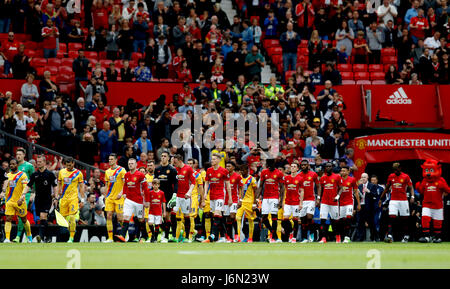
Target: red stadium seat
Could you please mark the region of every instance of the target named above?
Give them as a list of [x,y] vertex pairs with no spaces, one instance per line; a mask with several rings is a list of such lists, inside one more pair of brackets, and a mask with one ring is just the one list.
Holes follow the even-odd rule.
[[132,55],[131,59],[137,61],[142,58],[143,58],[143,54],[138,52],[133,52]]
[[26,49],[35,50],[39,49],[38,48],[38,43],[31,41],[26,41],[24,44]]
[[47,59],[43,58],[40,58],[36,57],[31,60],[31,65],[34,67],[42,67],[46,65],[47,65]]
[[24,54],[30,58],[32,58],[36,57],[36,52],[34,50],[26,49],[25,48]]
[[352,69],[352,65],[350,64],[339,64],[338,63],[337,68],[340,72],[349,72],[353,71]]
[[264,46],[266,49],[270,47],[275,47],[280,45],[279,40],[275,39],[265,39],[263,43],[264,43]]
[[[384,72],[388,72],[390,67],[392,64],[384,64]],[[394,66],[396,66],[395,63]]]
[[383,65],[381,64],[370,64],[369,67],[369,72],[382,72],[383,70]]
[[99,169],[103,170],[107,170],[109,168],[109,164],[107,163],[100,163],[99,165]]
[[85,51],[84,53],[86,58],[90,59],[93,58],[91,59],[96,59],[97,61],[98,57],[98,53],[94,51]]
[[65,43],[61,43],[60,41],[59,46],[59,51],[61,51],[65,53],[66,51],[67,53],[67,44]]
[[382,59],[382,63],[385,64],[397,64],[397,57],[395,56],[383,56]]
[[79,53],[77,52],[79,51],[69,50],[68,55],[69,58],[73,58],[73,59],[77,58]]
[[368,68],[367,64],[353,64],[353,72],[366,72]]
[[65,57],[65,53],[61,51],[58,51],[56,57],[56,58],[61,59]]
[[250,23],[254,23],[253,22],[255,18],[258,22],[259,25],[259,23],[260,17],[258,16],[251,16],[250,21]]
[[297,55],[308,55],[309,53],[309,52],[308,48],[306,48],[298,47],[297,51]]
[[303,48],[307,48],[308,46],[308,40],[301,40],[300,47]]
[[95,64],[99,61],[95,58],[87,58],[90,62],[93,68],[95,65]]
[[280,47],[273,47],[272,49],[271,47],[272,55],[282,55],[282,48]]
[[292,76],[294,75],[296,71],[294,70],[289,70],[291,71],[286,71],[285,74],[285,79],[287,80]]
[[373,82],[372,80],[372,85],[384,85],[386,84],[385,80],[374,80]]
[[77,51],[83,48],[83,47],[81,43],[69,43],[68,46],[68,50],[71,51],[75,51],[79,52]]
[[123,65],[121,60],[115,60],[114,62],[116,69],[117,67],[120,71],[120,68],[124,67],[123,66]]
[[45,66],[44,69],[44,71],[48,71],[52,74],[50,75],[57,75],[58,73],[58,67],[56,66]]
[[342,80],[342,85],[355,85],[356,82],[353,80]]
[[353,72],[341,72],[342,81],[343,80],[353,80]]
[[394,56],[396,55],[396,51],[395,48],[382,48],[381,53],[381,55],[386,56]]
[[98,61],[100,62],[102,67],[106,68],[109,67],[110,63],[114,62],[111,60],[104,59],[106,60],[102,60]]
[[371,83],[371,81],[369,80],[357,80],[356,83],[358,85],[370,85]]
[[108,58],[107,57],[106,51],[100,51],[98,54],[98,55],[99,60],[103,60]]
[[361,80],[368,80],[369,78],[369,73],[367,72],[355,72],[354,74],[354,78],[356,81]]
[[72,67],[73,59],[71,58],[64,58],[62,59],[61,60],[61,66],[68,66]]
[[371,72],[370,75],[370,80],[384,80],[385,78],[385,73],[383,72]]
[[62,74],[69,74],[73,73],[73,69],[72,66],[59,66],[59,73]]
[[61,60],[57,58],[49,58],[48,61],[48,65],[51,66],[60,66],[61,64]]

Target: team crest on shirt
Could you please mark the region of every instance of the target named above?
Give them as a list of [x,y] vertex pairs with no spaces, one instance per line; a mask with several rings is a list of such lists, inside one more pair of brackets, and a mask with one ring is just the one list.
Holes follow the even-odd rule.
[[350,186],[350,183],[348,181],[347,186]]
[[219,174],[216,175],[220,178],[221,176],[220,172]]
[[334,183],[334,179],[332,179],[331,182]]
[[308,179],[309,180],[313,179],[309,176]]
[[400,179],[400,181],[402,184],[404,180],[402,179]]
[[63,180],[65,184],[70,184],[71,183],[71,179],[69,178],[64,178]]
[[166,173],[169,174],[170,172],[170,170],[167,170]]
[[114,176],[110,176],[110,178],[109,178],[111,182],[115,181],[115,177]]
[[138,179],[134,178],[133,177],[133,181],[136,181]]
[[276,177],[276,175],[273,175],[274,180]]
[[438,182],[435,182],[436,187],[438,184]]
[[295,180],[295,184],[298,184],[298,182],[299,181]]

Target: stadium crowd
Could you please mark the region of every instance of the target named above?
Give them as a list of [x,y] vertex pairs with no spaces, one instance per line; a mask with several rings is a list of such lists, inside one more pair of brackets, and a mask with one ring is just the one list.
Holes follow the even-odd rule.
[[[111,152],[120,156],[118,164],[127,170],[129,158],[137,158],[139,167],[147,167],[149,160],[159,164],[163,152],[182,155],[184,160],[197,159],[200,170],[208,168],[213,152],[225,152],[227,161],[248,165],[250,175],[257,176],[266,166],[264,154],[256,144],[249,143],[247,121],[244,144],[237,142],[238,129],[233,139],[217,140],[215,149],[198,148],[187,143],[180,148],[171,143],[171,137],[177,126],[170,123],[178,112],[194,119],[194,105],[200,105],[203,119],[216,115],[225,121],[225,113],[232,113],[235,118],[252,112],[265,118],[275,112],[279,114],[280,153],[275,160],[276,167],[286,171],[289,164],[307,158],[318,175],[323,174],[325,160],[333,160],[336,173],[345,165],[356,171],[345,118],[345,96],[338,93],[333,86],[343,84],[338,64],[381,64],[381,48],[395,48],[397,61],[386,73],[386,84],[449,83],[448,48],[449,22],[447,1],[384,1],[377,10],[357,1],[237,1],[233,3],[239,12],[230,23],[220,4],[207,1],[83,1],[82,14],[69,12],[62,1],[30,1],[1,0],[0,5],[0,33],[9,33],[1,48],[4,76],[24,79],[19,102],[15,101],[11,92],[3,91],[0,96],[1,129],[33,143],[40,144],[99,168],[85,184],[90,195],[80,205],[80,223],[105,225],[101,189],[105,186],[100,169],[105,170]],[[170,96],[162,95],[153,102],[141,104],[129,98],[125,106],[108,107],[108,81],[151,81],[173,79],[185,83],[180,93]],[[35,66],[34,57],[28,56],[30,50],[39,51],[46,60],[71,58],[71,80],[75,85],[74,93],[62,93],[54,73]],[[286,85],[280,85],[275,76],[265,85],[261,83],[261,69],[267,64],[263,39],[279,39],[282,48],[283,68],[279,77]],[[415,202],[410,217],[410,235],[414,237],[420,217],[420,202]],[[298,66],[297,51],[302,40],[307,41],[308,63]],[[354,225],[362,238],[368,217],[357,217]],[[2,150],[3,170],[8,171],[6,164],[15,152]],[[53,172],[64,167],[59,159],[47,164]],[[29,34],[32,40],[25,43],[15,39],[16,34]],[[285,72],[293,70],[294,74],[286,79]],[[316,85],[325,85],[317,94]],[[226,84],[224,89],[217,88],[219,83]],[[197,82],[193,90],[188,83]],[[32,82],[36,79],[40,80],[38,86]],[[212,126],[204,125],[205,131]],[[95,59],[86,56],[97,55]]]

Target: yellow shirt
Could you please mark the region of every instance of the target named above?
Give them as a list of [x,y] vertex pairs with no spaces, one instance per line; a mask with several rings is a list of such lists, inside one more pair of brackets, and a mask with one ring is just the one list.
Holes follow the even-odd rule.
[[257,186],[256,181],[256,179],[252,176],[250,175],[246,178],[242,178],[241,182],[242,190],[243,190],[242,203],[251,204],[251,206],[254,202],[255,198],[255,191]]
[[[118,137],[117,135],[118,141],[123,141],[125,137],[125,126],[123,122],[122,124],[117,127],[118,133]],[[113,119],[117,122],[115,123],[118,123],[123,119],[120,117]]]
[[119,166],[118,166],[114,169],[109,168],[105,173],[105,179],[107,190],[106,198],[110,199],[115,200],[118,194],[123,191],[124,182],[124,178],[126,173],[126,171],[123,167]]
[[8,180],[8,184],[6,190],[6,202],[10,201],[11,202],[16,202],[21,198],[23,191],[25,187],[28,183],[28,179],[26,174],[21,171],[16,172],[18,173],[12,174],[14,173],[9,173],[7,174]]
[[147,173],[145,176],[147,184],[148,184],[149,191],[153,190],[152,189],[152,182],[154,178],[154,175],[151,175]]
[[[194,176],[196,181],[195,180],[195,185],[193,190],[192,193],[191,198],[195,198],[198,197],[198,188],[199,186],[203,186],[203,179],[202,172],[194,172]],[[206,171],[205,174],[206,176]]]
[[61,198],[66,200],[77,199],[78,197],[78,186],[79,184],[84,182],[83,178],[83,174],[77,169],[72,170],[74,171],[69,171],[65,168],[59,171],[58,182],[61,183],[62,187],[62,191]]
[[227,155],[225,151],[220,151],[220,152],[217,150],[212,150],[211,155],[216,153],[222,155],[221,161],[220,161],[219,165],[224,168],[225,168],[225,162]]

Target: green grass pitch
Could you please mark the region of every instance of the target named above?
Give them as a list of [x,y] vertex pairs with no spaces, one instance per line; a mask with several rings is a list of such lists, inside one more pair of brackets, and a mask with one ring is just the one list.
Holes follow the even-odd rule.
[[[450,268],[450,243],[435,244],[403,243],[386,244],[382,243],[320,244],[316,243],[302,244],[292,244],[288,243],[278,244],[259,243],[247,244],[204,244],[198,243],[186,244],[112,243],[108,244],[98,243],[87,243],[13,244],[0,244],[0,268],[66,268],[78,263],[81,268],[117,268],[182,269],[216,268],[231,269],[265,269],[308,268],[312,269],[325,268],[331,269],[348,268],[364,269],[377,263],[381,269],[426,268]],[[73,262],[78,254],[80,263]],[[378,250],[373,256],[373,249]],[[79,250],[74,253],[73,249]]]

